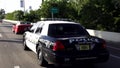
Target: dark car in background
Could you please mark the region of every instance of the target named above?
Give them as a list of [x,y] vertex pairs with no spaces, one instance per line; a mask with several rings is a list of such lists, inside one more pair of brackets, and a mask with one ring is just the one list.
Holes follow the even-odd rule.
[[30,22],[27,22],[21,21],[16,24],[13,24],[12,29],[12,31],[16,34],[22,34],[32,26]]
[[48,20],[44,21],[40,21],[33,25],[30,30],[25,32],[23,36],[23,42],[24,50],[29,50],[29,49],[36,53],[37,56],[41,66],[44,66],[50,63],[57,65],[62,64],[60,65],[68,64],[72,64],[87,63],[97,63],[106,62],[109,58],[109,51],[107,49],[106,45],[105,40],[94,36],[90,36],[90,35],[83,26],[82,26],[78,23],[69,21],[53,20]]

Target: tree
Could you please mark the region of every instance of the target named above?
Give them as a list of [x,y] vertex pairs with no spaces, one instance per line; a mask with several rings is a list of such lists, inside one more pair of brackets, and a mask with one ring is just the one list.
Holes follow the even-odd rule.
[[42,5],[39,10],[41,14],[41,17],[46,18],[51,18],[52,16],[51,9],[53,8],[57,8],[58,9],[58,13],[54,13],[54,17],[57,18],[70,18],[74,19],[74,16],[76,16],[76,11],[75,13],[74,7],[72,7],[70,3],[69,4],[68,0],[64,0],[54,1],[56,0],[52,1],[51,0],[49,1],[44,1],[42,4]]
[[[75,9],[77,11],[79,19],[78,17],[77,20],[87,28],[94,29],[104,30],[113,31],[115,30],[115,25],[114,27],[115,23],[115,21],[114,17],[116,13],[116,16],[119,16],[119,12],[118,9],[115,8],[115,5],[116,1],[117,1],[118,4],[118,1],[117,0],[73,0],[75,1],[71,1],[72,5],[75,6],[76,6]],[[119,7],[118,5],[117,7]],[[111,27],[112,25],[112,29]]]
[[[119,25],[120,21],[120,0],[44,0],[46,1],[42,0],[44,1],[38,10],[34,11],[30,11],[30,13],[26,13],[24,17],[23,14],[24,13],[19,12],[19,11],[11,13],[6,14],[6,18],[8,18],[16,20],[23,20],[32,22],[36,22],[37,21],[41,19],[39,18],[51,18],[52,16],[51,9],[53,8],[57,8],[58,10],[58,12],[56,12],[53,14],[55,18],[67,18],[72,19],[78,22],[79,22],[87,28],[94,29],[102,30],[113,31],[120,32],[120,30],[118,30],[120,27]],[[112,29],[111,27],[112,25]]]
[[39,16],[37,13],[37,11],[35,11],[31,10],[30,13],[25,13],[24,21],[25,20],[26,21],[33,22],[37,22],[39,19],[40,21]]
[[13,13],[8,13],[5,15],[5,19],[12,20],[14,20],[13,15]]
[[7,13],[5,16],[6,19],[14,20],[18,20],[19,21],[24,20],[24,12],[20,10],[16,10],[18,11],[15,11],[11,13]]
[[4,9],[0,9],[0,19],[4,19],[5,15],[5,10]]
[[14,20],[20,20],[18,21],[23,20],[24,16],[24,12],[20,10],[15,11],[13,12],[13,16]]

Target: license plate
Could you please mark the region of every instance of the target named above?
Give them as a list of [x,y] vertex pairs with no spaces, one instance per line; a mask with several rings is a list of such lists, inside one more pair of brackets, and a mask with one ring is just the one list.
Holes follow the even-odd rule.
[[80,50],[89,50],[90,48],[90,46],[88,45],[80,45]]

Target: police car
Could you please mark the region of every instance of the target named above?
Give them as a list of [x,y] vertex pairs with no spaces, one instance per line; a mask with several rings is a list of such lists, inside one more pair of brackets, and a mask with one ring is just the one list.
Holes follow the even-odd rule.
[[62,64],[60,65],[69,64],[76,64],[85,62],[86,63],[95,63],[106,62],[109,58],[109,51],[107,50],[105,40],[97,37],[91,36],[90,35],[83,26],[80,25],[80,24],[73,21],[54,20],[43,20],[45,21],[40,21],[33,25],[30,30],[25,32],[23,36],[23,40],[24,50],[31,50],[36,53],[37,56],[41,66],[44,66],[50,63],[57,65]]

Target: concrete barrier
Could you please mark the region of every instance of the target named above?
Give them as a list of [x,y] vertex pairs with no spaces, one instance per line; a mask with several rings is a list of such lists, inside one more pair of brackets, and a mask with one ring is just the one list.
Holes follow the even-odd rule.
[[[3,22],[8,22],[14,24],[19,24],[23,21],[20,22],[20,21],[9,20],[3,19]],[[30,24],[34,24],[34,22],[30,22]]]
[[113,32],[103,31],[95,30],[87,29],[87,31],[88,31],[90,35],[99,37],[109,41],[120,42],[120,33]]
[[16,24],[20,21],[9,20],[3,19],[3,22],[9,22],[15,24]]
[[[103,38],[103,39],[115,42],[120,42],[120,33],[113,32],[103,31],[95,30],[87,29],[87,31],[88,31],[90,35],[100,37],[98,38]],[[7,20],[3,19],[5,20],[2,20],[8,22],[16,24],[20,21]]]

